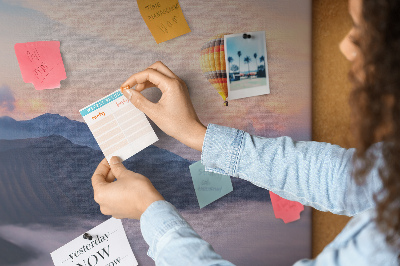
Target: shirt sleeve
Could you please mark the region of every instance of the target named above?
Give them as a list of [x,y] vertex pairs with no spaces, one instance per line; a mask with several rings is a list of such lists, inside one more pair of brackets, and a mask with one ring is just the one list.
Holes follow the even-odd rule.
[[143,237],[149,246],[148,255],[154,260],[156,265],[234,265],[225,260],[213,250],[212,246],[201,238],[178,212],[173,205],[166,201],[156,201],[150,205],[142,215],[140,219],[140,224]]
[[296,266],[328,266],[351,265],[379,265],[392,266],[399,265],[398,258],[400,251],[386,242],[386,237],[379,229],[375,222],[376,214],[375,209],[371,209],[363,213],[352,218],[341,232],[336,237],[331,243],[327,245],[321,253],[314,260],[306,259],[300,260],[293,265]]
[[372,170],[363,186],[357,185],[351,175],[352,167],[352,158],[356,149],[346,149],[327,143],[308,141],[293,141],[290,137],[268,138],[253,136],[243,131],[212,124],[208,124],[202,150],[201,161],[207,171],[233,176],[249,181],[255,185],[269,190],[286,199],[299,202],[304,205],[311,206],[322,211],[329,211],[336,214],[351,216],[374,207],[373,194],[381,188],[381,184],[377,168]]

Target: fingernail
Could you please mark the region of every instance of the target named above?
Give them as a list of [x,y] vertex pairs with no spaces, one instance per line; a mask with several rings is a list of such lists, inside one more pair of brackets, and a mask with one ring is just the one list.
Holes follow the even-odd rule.
[[124,87],[121,87],[121,91],[123,92],[125,90],[130,89],[129,85],[128,85]]
[[128,95],[129,96],[128,99],[131,100],[132,95],[132,91],[129,89],[127,89],[126,92]]
[[115,156],[114,156],[110,159],[110,163],[113,164],[117,164],[122,162],[122,161],[119,157]]

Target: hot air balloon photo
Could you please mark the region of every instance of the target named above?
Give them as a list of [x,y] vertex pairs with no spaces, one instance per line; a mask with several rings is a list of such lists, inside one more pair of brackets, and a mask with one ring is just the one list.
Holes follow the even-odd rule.
[[224,34],[219,34],[213,37],[202,46],[200,59],[201,67],[203,73],[207,79],[214,87],[221,96],[224,101],[224,105],[228,107],[228,100],[227,102],[228,93],[226,67],[224,48],[224,35],[230,34],[228,33]]

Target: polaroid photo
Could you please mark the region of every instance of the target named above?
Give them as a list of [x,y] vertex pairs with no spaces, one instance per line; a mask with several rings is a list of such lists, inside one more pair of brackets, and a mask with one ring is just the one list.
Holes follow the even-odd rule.
[[268,72],[267,57],[266,42],[265,31],[256,31],[237,34],[225,35],[224,38],[224,45],[227,77],[228,93],[228,100],[231,100],[267,94],[270,93]]

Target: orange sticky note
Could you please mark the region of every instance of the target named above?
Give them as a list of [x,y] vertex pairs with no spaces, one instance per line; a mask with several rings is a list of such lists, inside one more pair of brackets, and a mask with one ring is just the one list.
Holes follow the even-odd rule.
[[60,41],[37,41],[39,42],[17,43],[14,47],[23,79],[25,83],[32,83],[37,90],[60,88],[60,81],[66,79],[66,73],[60,51]]
[[191,31],[185,19],[182,11],[178,1],[176,0],[157,0],[153,1],[143,0],[137,0],[138,6],[141,14],[145,22],[152,34],[157,43],[160,43],[182,35],[187,33]]
[[269,190],[270,194],[271,202],[272,204],[275,216],[277,219],[281,219],[286,223],[292,222],[297,220],[300,219],[300,213],[304,210],[304,206],[301,203],[293,201],[290,201],[283,198],[270,191]]

